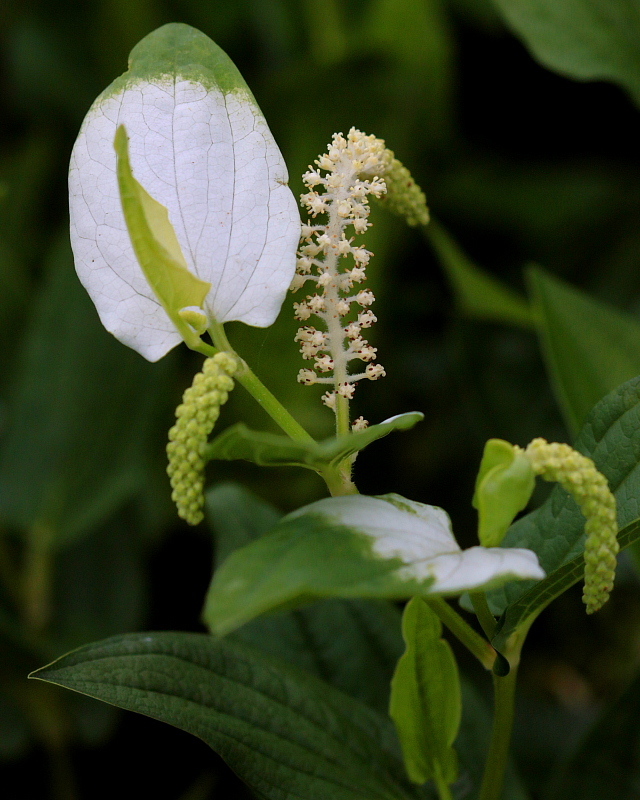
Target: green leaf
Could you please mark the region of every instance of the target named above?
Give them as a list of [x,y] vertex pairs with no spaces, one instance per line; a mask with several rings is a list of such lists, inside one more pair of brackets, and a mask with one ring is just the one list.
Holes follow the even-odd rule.
[[[576,449],[594,460],[596,466],[606,477],[617,501],[619,526],[622,530],[640,517],[640,384],[640,378],[634,378],[616,389],[595,406],[575,443]],[[575,502],[563,488],[556,486],[545,503],[538,509],[515,522],[507,533],[503,542],[503,547],[526,547],[536,552],[547,575],[548,586],[553,585],[555,571],[577,559],[582,559],[584,547],[584,519]],[[533,587],[529,582],[507,583],[503,588],[490,593],[490,603],[495,613],[500,614],[520,600]],[[526,612],[528,617],[542,609],[548,600],[545,595]],[[502,639],[507,635],[508,629],[504,627],[500,633]]]
[[471,262],[444,228],[432,220],[425,232],[430,240],[455,292],[456,300],[462,312],[472,317],[530,328],[533,323],[532,315],[526,299]]
[[169,219],[168,209],[149,195],[133,176],[129,158],[128,139],[124,125],[120,125],[117,130],[114,143],[117,155],[117,174],[123,212],[135,254],[149,284],[186,343],[191,347],[197,347],[201,338],[182,317],[179,312],[188,307],[203,308],[211,284],[201,280],[189,270],[174,229]]
[[434,778],[437,784],[449,785],[456,780],[458,769],[456,753],[452,746],[457,736],[461,718],[461,689],[456,661],[449,644],[441,638],[442,626],[437,616],[421,598],[413,597],[404,609],[402,626],[406,649],[398,664],[392,682],[390,713],[400,737],[406,767],[411,780],[420,784]]
[[639,102],[640,98],[640,55],[636,44],[640,36],[640,16],[636,0],[524,0],[495,0],[496,5],[514,32],[521,37],[535,58],[550,69],[579,80],[610,80],[620,84]]
[[470,589],[498,585],[514,577],[544,577],[534,553],[477,547],[462,552],[452,534],[449,519],[443,510],[392,495],[377,498],[360,495],[324,499],[289,514],[270,532],[248,545],[232,553],[214,574],[205,603],[204,619],[212,632],[222,636],[261,614],[322,598],[408,598],[422,593],[453,594]]
[[271,800],[293,797],[308,800],[404,800],[418,796],[404,783],[390,722],[369,708],[307,674],[233,640],[218,641],[206,635],[182,633],[147,633],[116,637],[78,649],[36,672],[32,676],[168,723],[196,735],[213,748],[250,787]]
[[379,424],[341,438],[331,438],[319,443],[296,442],[287,437],[269,433],[254,431],[243,424],[239,423],[228,428],[207,446],[206,459],[234,460],[239,459],[251,461],[262,466],[298,466],[316,470],[321,470],[331,465],[335,465],[347,457],[360,451],[373,442],[396,430],[408,430],[424,418],[422,412],[408,412],[390,418]]
[[579,798],[583,800],[609,800],[613,798],[621,800],[635,800],[638,796],[638,786],[640,779],[640,765],[638,759],[640,744],[640,728],[638,721],[640,714],[640,678],[638,676],[618,700],[604,711],[581,743],[577,751],[563,767],[553,783],[551,791],[544,796],[551,800],[564,800],[568,798]]
[[[499,650],[503,650],[509,638],[518,628],[526,626],[530,621],[536,617],[558,596],[583,579],[585,564],[583,555],[579,555],[556,569],[544,579],[533,586],[514,602],[509,605],[501,619],[499,631],[493,639],[492,644]],[[617,537],[621,550],[640,540],[640,518],[626,526],[620,531]]]
[[486,443],[482,459],[472,502],[479,513],[479,539],[481,544],[486,547],[498,546],[518,512],[524,509],[532,495],[535,483],[535,476],[529,460],[522,452],[515,449],[513,445],[503,440],[491,439]]
[[[359,699],[383,713],[387,712],[390,681],[397,661],[403,650],[400,628],[400,611],[387,601],[377,601],[329,599],[301,609],[278,613],[251,621],[233,634],[234,638],[281,658],[318,676],[337,688]],[[228,483],[215,486],[206,493],[206,504],[209,521],[215,531],[217,561],[222,561],[233,551],[265,533],[278,522],[280,515],[275,509],[239,485]]]
[[536,322],[546,360],[558,400],[570,430],[575,433],[579,430],[594,405],[617,386],[640,373],[640,323],[634,318],[586,295],[539,268],[529,270],[529,280],[533,298]]
[[138,356],[125,350],[101,327],[92,305],[74,273],[66,236],[54,249],[22,344],[15,383],[7,412],[7,422],[0,451],[0,518],[3,523],[47,540],[47,546],[58,547],[83,534],[112,514],[118,506],[144,488],[147,475],[149,438],[158,413],[163,407],[162,393],[173,365],[170,361],[158,366],[145,364]]

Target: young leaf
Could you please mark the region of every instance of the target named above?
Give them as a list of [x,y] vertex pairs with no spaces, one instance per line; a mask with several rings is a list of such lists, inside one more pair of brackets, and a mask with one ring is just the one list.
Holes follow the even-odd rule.
[[493,439],[486,443],[472,503],[479,513],[479,539],[482,545],[487,547],[499,545],[511,523],[518,512],[525,508],[533,492],[535,481],[535,475],[528,458],[506,441]]
[[[603,473],[616,497],[618,512],[618,522],[621,530],[639,517],[640,472],[640,378],[634,378],[607,395],[591,412],[575,444],[577,450],[594,460],[597,469]],[[553,573],[576,558],[582,558],[584,546],[584,519],[575,502],[563,488],[557,486],[552,491],[547,501],[538,509],[514,523],[505,536],[503,546],[529,548],[536,552],[550,582],[554,580]],[[490,594],[490,602],[495,613],[500,614],[520,599],[531,587],[531,583],[510,583]]]
[[207,595],[204,617],[212,632],[222,636],[260,614],[286,606],[299,605],[309,600],[330,597],[353,598],[406,598],[425,593],[448,594],[500,584],[512,578],[540,578],[544,575],[531,551],[475,547],[462,552],[452,534],[449,519],[443,510],[392,495],[378,497],[355,496],[329,498],[313,503],[290,514],[265,536],[231,554],[214,575]]
[[182,338],[148,281],[135,255],[120,203],[113,142],[118,125],[126,125],[133,174],[148,195],[166,209],[189,272],[212,287],[204,303],[207,314],[221,323],[236,319],[262,328],[274,322],[295,270],[295,252],[300,233],[299,212],[287,182],[287,172],[283,158],[252,95],[232,62],[210,38],[187,25],[175,23],[163,26],[145,37],[131,52],[128,71],[109,86],[94,102],[84,121],[72,154],[70,170],[71,237],[78,275],[93,299],[105,328],[150,360],[158,360]]
[[433,778],[438,785],[449,785],[456,780],[458,769],[456,753],[452,746],[456,738],[461,718],[461,689],[456,661],[448,643],[441,638],[442,626],[437,616],[421,598],[414,596],[406,606],[403,614],[402,629],[407,649],[398,663],[392,682],[390,713],[398,731],[409,776],[414,783],[424,783]]
[[432,220],[425,232],[435,250],[440,261],[455,292],[457,302],[462,312],[472,317],[505,323],[527,328],[532,327],[533,321],[531,312],[526,300],[510,288],[472,263],[442,226]]
[[136,180],[131,170],[126,129],[121,124],[117,129],[114,144],[117,157],[117,175],[124,216],[135,255],[149,285],[186,343],[193,347],[199,343],[199,337],[179,314],[182,309],[193,307],[202,308],[212,285],[197,278],[188,268],[166,208],[152,198]]
[[211,746],[252,789],[272,800],[294,797],[304,800],[405,800],[418,797],[404,781],[389,720],[316,678],[232,640],[218,641],[207,635],[183,633],[147,633],[116,637],[80,648],[32,674],[35,678],[60,685],[112,704],[159,719],[198,736]]
[[542,64],[562,74],[581,80],[610,80],[620,84],[640,103],[640,58],[636,44],[640,35],[640,20],[635,0],[526,0],[495,0],[496,5],[516,34],[522,38],[532,53]]
[[328,465],[335,464],[395,430],[406,430],[411,428],[425,417],[421,412],[408,412],[389,418],[381,423],[341,438],[331,438],[319,443],[313,442],[308,443],[293,441],[287,437],[265,432],[253,431],[242,423],[230,427],[217,437],[207,446],[206,455],[208,459],[232,460],[241,459],[251,461],[262,466],[298,466],[312,469],[321,470]]
[[535,316],[543,350],[558,400],[569,428],[575,433],[580,429],[594,405],[616,387],[640,373],[640,324],[635,318],[590,297],[539,268],[529,270],[529,281],[533,296]]

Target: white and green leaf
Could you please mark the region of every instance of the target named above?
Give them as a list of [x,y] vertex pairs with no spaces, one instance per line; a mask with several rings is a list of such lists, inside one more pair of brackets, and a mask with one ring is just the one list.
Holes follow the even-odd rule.
[[421,594],[454,595],[464,591],[498,586],[509,580],[526,578],[539,579],[545,577],[534,553],[529,550],[475,547],[462,551],[454,538],[448,516],[442,509],[408,500],[396,495],[377,497],[354,495],[324,499],[306,506],[285,517],[269,532],[252,543],[233,552],[215,573],[207,595],[204,617],[212,632],[223,635],[265,612],[327,597],[409,598]]
[[[234,320],[261,327],[274,322],[295,270],[295,253],[300,231],[299,217],[283,158],[252,95],[235,66],[213,41],[187,24],[168,24],[148,35],[132,50],[128,71],[109,86],[93,104],[84,121],[72,153],[70,175],[71,238],[79,277],[94,301],[105,328],[153,362],[182,340],[181,334],[151,285],[132,245],[121,204],[113,142],[118,125],[127,126],[132,175],[151,201],[164,207],[184,264],[190,273],[212,286],[203,303],[207,315],[221,323]],[[175,258],[177,251],[162,243]]]

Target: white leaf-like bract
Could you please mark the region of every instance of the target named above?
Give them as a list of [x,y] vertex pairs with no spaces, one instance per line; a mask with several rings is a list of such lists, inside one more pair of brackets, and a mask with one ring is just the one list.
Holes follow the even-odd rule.
[[91,296],[106,329],[153,362],[182,340],[177,330],[149,286],[135,256],[124,219],[117,182],[114,137],[119,124],[127,127],[132,174],[154,200],[166,207],[189,270],[212,286],[205,303],[206,314],[221,323],[236,319],[260,328],[273,324],[295,271],[295,253],[300,233],[300,220],[295,199],[287,184],[288,176],[285,163],[261,112],[237,69],[219,47],[202,33],[184,24],[169,24],[148,35],[132,50],[128,71],[108,87],[93,104],[84,121],[72,153],[69,178],[70,192],[71,238],[78,275]]
[[455,540],[448,515],[440,508],[408,500],[397,495],[378,497],[351,494],[350,496],[326,498],[299,509],[288,515],[288,519],[308,514],[320,515],[333,522],[357,531],[369,538],[374,556],[383,559],[398,559],[405,564],[396,572],[398,579],[423,581],[432,578],[433,582],[425,593],[453,594],[496,586],[513,579],[543,579],[545,575],[534,551],[518,548],[485,547],[477,546],[463,551]]

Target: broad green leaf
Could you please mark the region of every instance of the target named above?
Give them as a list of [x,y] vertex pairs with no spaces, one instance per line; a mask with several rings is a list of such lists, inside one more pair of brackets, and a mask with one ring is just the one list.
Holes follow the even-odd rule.
[[403,781],[397,747],[389,721],[364,705],[307,674],[235,641],[218,641],[205,634],[161,633],[123,635],[81,648],[37,671],[32,676],[168,723],[196,735],[213,748],[250,787],[271,800],[294,797],[306,800],[403,800],[418,796]]
[[363,449],[370,444],[396,430],[406,430],[411,428],[425,417],[421,412],[408,412],[390,418],[379,424],[341,438],[331,438],[319,443],[296,442],[284,436],[251,430],[241,422],[230,427],[217,437],[207,446],[206,458],[225,460],[244,459],[263,466],[296,466],[320,470],[328,465],[335,464]]
[[605,709],[573,755],[556,776],[550,792],[544,796],[551,800],[565,800],[570,797],[582,800],[635,800],[638,796],[638,787],[640,779],[640,764],[638,758],[640,747],[640,728],[638,721],[640,714],[640,679],[637,677],[615,704]]
[[[493,645],[499,650],[504,649],[510,636],[520,627],[525,627],[531,619],[537,617],[553,600],[572,586],[583,579],[585,564],[583,555],[579,555],[556,569],[544,579],[534,585],[514,602],[508,606],[500,622],[500,629],[492,641]],[[618,536],[618,540],[621,550],[640,540],[640,518],[623,527]]]
[[541,269],[536,268],[529,271],[529,279],[533,297],[536,321],[545,357],[559,402],[570,430],[576,433],[584,423],[594,405],[617,386],[640,373],[640,322],[633,317],[592,298],[563,282]]
[[202,281],[189,271],[174,229],[169,220],[168,210],[150,196],[134,177],[131,170],[128,147],[128,140],[125,127],[121,124],[117,129],[114,144],[117,156],[117,175],[124,216],[135,255],[149,285],[186,343],[195,347],[199,342],[199,337],[179,314],[181,310],[191,307],[203,308],[211,283]]
[[[397,661],[403,650],[400,629],[400,611],[388,601],[329,599],[300,609],[278,613],[251,621],[233,634],[235,638],[281,658],[318,676],[337,688],[365,702],[383,713],[387,712],[390,681]],[[272,507],[238,484],[220,484],[206,492],[206,505],[209,521],[215,531],[217,561],[222,562],[231,552],[265,533],[276,524],[281,515]]]
[[454,594],[470,589],[498,585],[514,577],[544,577],[531,551],[475,547],[462,552],[453,536],[448,515],[440,509],[392,495],[377,498],[355,495],[325,499],[299,509],[286,517],[271,531],[254,542],[232,553],[214,574],[206,599],[204,617],[210,629],[219,636],[227,633],[263,613],[321,598],[408,598],[423,593]]
[[[616,389],[594,407],[574,445],[581,452],[594,460],[596,466],[606,477],[617,501],[619,527],[623,529],[640,517],[640,392],[640,378],[634,378]],[[537,554],[550,582],[554,581],[554,572],[575,559],[582,559],[584,547],[584,520],[575,502],[563,488],[556,486],[545,503],[538,509],[514,523],[503,540],[503,547],[528,547]],[[502,589],[490,593],[490,601],[495,612],[500,614],[521,599],[533,586],[524,581],[505,585]],[[537,607],[541,610],[547,602],[544,596]],[[536,609],[534,605],[528,615]]]
[[118,125],[126,125],[133,176],[147,193],[167,211],[188,271],[212,287],[204,303],[207,315],[222,323],[236,319],[261,328],[273,324],[295,271],[295,252],[301,231],[296,201],[287,186],[287,168],[264,118],[241,75],[223,51],[205,35],[186,24],[172,23],[148,34],[131,52],[128,71],[113,82],[94,102],[85,119],[73,150],[70,168],[71,237],[78,275],[93,299],[103,324],[110,332],[150,360],[157,360],[182,340],[180,334],[148,282],[134,252],[119,198],[114,139]]
[[640,103],[640,55],[636,44],[640,36],[640,11],[635,0],[526,0],[493,0],[512,30],[523,40],[534,56],[544,65],[560,73],[579,80],[611,80],[622,86]]
[[163,409],[162,393],[172,364],[149,366],[132,353],[125,352],[99,324],[92,306],[75,275],[67,242],[55,246],[39,294],[35,300],[19,357],[17,375],[7,410],[6,426],[0,451],[0,521],[46,541],[47,547],[57,547],[86,532],[110,516],[119,505],[143,489],[147,475],[149,438],[159,409]]
[[442,626],[437,616],[421,598],[414,596],[406,606],[403,615],[402,630],[407,649],[398,663],[392,682],[390,713],[398,732],[408,773],[413,782],[420,784],[432,779],[439,785],[449,785],[456,780],[458,771],[457,756],[452,746],[457,736],[461,718],[461,691],[457,665],[449,644],[441,638]]
[[472,263],[442,226],[432,220],[425,232],[434,248],[454,290],[458,304],[463,313],[476,318],[500,322],[527,328],[532,327],[533,319],[526,299]]
[[479,539],[481,544],[486,547],[498,546],[518,512],[524,509],[532,495],[535,483],[535,476],[529,460],[523,453],[516,450],[514,446],[503,440],[493,439],[486,442],[472,503],[479,513]]

